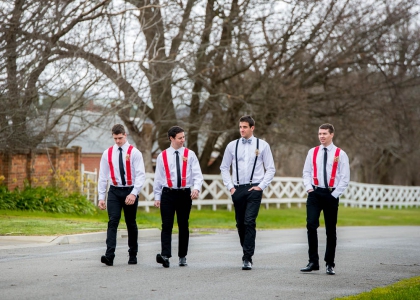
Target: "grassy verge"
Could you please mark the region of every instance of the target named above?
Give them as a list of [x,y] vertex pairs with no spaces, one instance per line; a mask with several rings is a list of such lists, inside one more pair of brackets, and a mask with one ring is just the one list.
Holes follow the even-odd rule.
[[[106,230],[108,218],[106,211],[99,211],[93,215],[78,215],[38,212],[20,211],[10,211],[0,210],[0,235],[60,235],[100,231]],[[420,209],[416,208],[396,209],[364,209],[339,207],[338,226],[406,226],[415,225],[420,226]],[[304,228],[306,216],[305,207],[300,208],[278,209],[273,208],[268,210],[262,207],[257,220],[257,229]],[[191,230],[225,229],[235,230],[234,212],[225,210],[213,211],[207,208],[200,211],[192,209],[190,220],[190,226]],[[161,228],[161,223],[159,210],[152,207],[149,213],[139,209],[137,216],[137,221],[139,228]],[[121,219],[120,230],[125,228],[124,218]],[[321,226],[323,226],[323,220],[321,216]]]
[[20,211],[10,211],[0,210],[0,235],[62,235],[78,233],[102,231],[106,228],[107,216],[106,212],[88,216],[80,215],[40,212]]
[[415,277],[403,280],[389,286],[376,288],[368,292],[366,292],[356,295],[345,297],[339,298],[335,298],[342,300],[380,300],[384,299],[391,300],[403,300],[401,299],[410,300],[415,300],[420,299],[420,276]]

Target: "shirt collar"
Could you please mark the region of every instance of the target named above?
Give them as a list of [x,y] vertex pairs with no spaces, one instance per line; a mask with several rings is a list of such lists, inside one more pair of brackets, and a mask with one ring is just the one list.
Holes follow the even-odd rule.
[[175,149],[171,146],[166,150],[169,150],[167,151],[171,153],[169,154],[174,154],[176,150],[177,151],[180,153],[184,153],[183,152],[184,147],[182,147],[177,150]]
[[[123,150],[123,151],[127,151],[128,148],[130,144],[128,142],[128,141],[123,145],[121,147]],[[119,147],[116,143],[115,145],[114,145],[117,150]]]
[[[250,135],[252,136],[247,139],[246,140],[252,139],[251,140],[251,144],[254,142],[255,138],[253,135]],[[241,139],[242,141],[242,136]]]
[[329,151],[333,150],[334,146],[333,141],[329,146],[325,147],[322,145],[321,146],[321,150],[324,150],[322,149],[327,148],[327,151]]

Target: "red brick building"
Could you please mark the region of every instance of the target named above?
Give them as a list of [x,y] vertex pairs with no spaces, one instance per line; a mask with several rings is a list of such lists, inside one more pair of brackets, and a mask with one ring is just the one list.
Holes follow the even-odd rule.
[[82,153],[81,160],[81,161],[84,166],[84,170],[87,171],[94,172],[96,168],[96,172],[99,172],[99,168],[100,162],[102,155],[102,153]]

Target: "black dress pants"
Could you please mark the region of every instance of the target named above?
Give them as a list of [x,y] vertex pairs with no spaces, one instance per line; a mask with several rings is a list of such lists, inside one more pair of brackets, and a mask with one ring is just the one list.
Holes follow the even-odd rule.
[[162,191],[160,207],[160,211],[162,220],[161,243],[161,255],[170,258],[171,256],[171,250],[172,232],[175,213],[176,213],[179,232],[178,237],[179,241],[178,252],[178,257],[184,257],[188,254],[189,236],[189,217],[192,205],[191,192],[191,188],[179,189],[172,189],[164,187]]
[[259,184],[254,184],[252,185],[245,185],[235,186],[236,191],[232,196],[232,200],[234,205],[235,211],[236,226],[237,228],[240,241],[243,251],[243,255],[242,260],[247,260],[252,262],[252,256],[254,255],[256,234],[256,219],[258,215],[262,199],[263,191],[251,190],[253,191],[248,191],[252,186],[256,186]]
[[128,245],[129,249],[128,251],[130,255],[137,255],[138,249],[138,229],[136,221],[136,215],[138,207],[138,196],[136,197],[136,201],[131,205],[126,205],[124,201],[134,187],[115,187],[111,186],[108,193],[107,208],[109,218],[106,243],[107,244],[106,257],[115,258],[116,239],[118,226],[121,218],[121,212],[123,209],[128,233]]
[[308,194],[306,206],[307,216],[307,232],[309,248],[308,252],[309,256],[309,261],[317,264],[319,263],[318,248],[318,242],[317,229],[319,226],[319,219],[321,211],[323,211],[326,231],[326,250],[324,260],[328,265],[335,266],[334,259],[335,261],[335,254],[337,237],[336,232],[337,217],[338,213],[339,199],[332,196],[330,190],[322,188],[318,188]]

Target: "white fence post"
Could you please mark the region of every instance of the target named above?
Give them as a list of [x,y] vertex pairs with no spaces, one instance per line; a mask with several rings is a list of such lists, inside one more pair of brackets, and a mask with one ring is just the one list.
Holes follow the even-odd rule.
[[98,178],[97,174],[97,170],[96,167],[94,172],[86,171],[85,172],[84,164],[81,164],[81,190],[83,195],[96,206],[97,206],[98,197],[97,186]]

